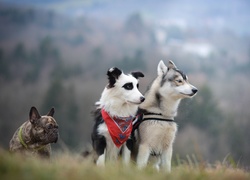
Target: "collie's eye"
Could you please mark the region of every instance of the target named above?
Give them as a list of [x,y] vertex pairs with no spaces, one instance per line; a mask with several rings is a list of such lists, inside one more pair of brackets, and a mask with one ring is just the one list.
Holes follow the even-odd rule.
[[132,90],[133,88],[133,84],[131,83],[127,83],[123,85],[123,89],[124,88],[127,90]]

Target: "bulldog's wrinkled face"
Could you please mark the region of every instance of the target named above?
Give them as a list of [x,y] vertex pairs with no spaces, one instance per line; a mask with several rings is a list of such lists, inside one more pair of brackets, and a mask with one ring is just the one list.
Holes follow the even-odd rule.
[[32,125],[32,135],[31,135],[37,142],[41,142],[43,144],[56,143],[58,139],[59,135],[58,125],[56,121],[53,117],[54,112],[54,108],[52,108],[48,114],[44,116],[40,116],[36,108],[32,107],[30,113],[30,121]]

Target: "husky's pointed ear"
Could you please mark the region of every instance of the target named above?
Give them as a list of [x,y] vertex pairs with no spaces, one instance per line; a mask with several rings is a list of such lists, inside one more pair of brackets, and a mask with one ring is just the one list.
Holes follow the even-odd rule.
[[53,106],[51,109],[47,114],[47,116],[49,116],[53,117],[55,110],[55,108]]
[[139,77],[144,77],[144,74],[142,72],[138,71],[136,72],[131,72],[131,75],[137,79],[139,79]]
[[162,60],[161,60],[158,65],[157,69],[158,75],[161,75],[166,73],[168,69],[167,67]]
[[169,60],[168,67],[168,69],[174,69],[175,68],[176,69],[177,68],[175,64],[174,65],[173,61]]
[[41,117],[38,111],[35,107],[31,107],[29,115],[29,119],[32,124],[36,123],[38,119],[42,118]]
[[108,78],[109,82],[108,87],[110,88],[114,87],[114,85],[116,81],[122,73],[123,72],[119,69],[115,67],[111,68],[110,68],[107,73]]

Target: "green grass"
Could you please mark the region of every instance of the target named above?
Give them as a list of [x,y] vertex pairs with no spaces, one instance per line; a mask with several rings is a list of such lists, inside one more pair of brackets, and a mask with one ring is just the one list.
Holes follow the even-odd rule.
[[81,156],[68,153],[55,156],[50,160],[44,160],[36,158],[26,157],[15,154],[11,154],[0,149],[0,180],[6,180],[16,179],[21,180],[23,179],[28,180],[48,180],[46,179],[60,180],[89,179],[89,180],[106,179],[110,180],[114,179],[121,180],[130,180],[134,179],[139,180],[144,180],[151,179],[149,180],[164,179],[181,179],[190,180],[209,179],[213,180],[218,179],[238,179],[236,180],[250,179],[250,173],[236,167],[229,167],[219,163],[210,167],[206,165],[188,160],[187,163],[182,163],[174,166],[171,173],[163,172],[158,172],[153,169],[154,168],[148,167],[142,170],[138,170],[135,165],[125,166],[120,162],[107,164],[105,167],[98,167],[88,160],[82,158]]

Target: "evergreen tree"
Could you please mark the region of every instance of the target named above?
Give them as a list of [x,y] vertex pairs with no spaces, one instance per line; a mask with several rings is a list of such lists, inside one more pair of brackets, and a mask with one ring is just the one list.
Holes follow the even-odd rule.
[[214,133],[218,130],[216,130],[219,126],[217,125],[221,124],[224,118],[213,95],[211,90],[206,86],[202,86],[204,87],[200,88],[198,94],[192,99],[184,99],[180,106],[178,111],[179,113],[177,119],[180,129],[188,124],[191,124],[196,127],[204,130],[208,132],[209,133]]

